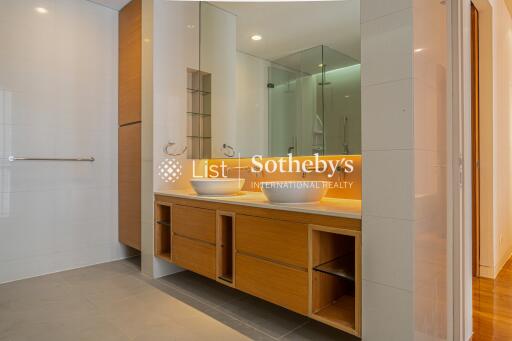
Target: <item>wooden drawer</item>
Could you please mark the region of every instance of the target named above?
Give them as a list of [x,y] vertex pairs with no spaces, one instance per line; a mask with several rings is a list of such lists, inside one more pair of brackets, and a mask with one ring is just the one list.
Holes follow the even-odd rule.
[[216,240],[216,214],[214,210],[203,209],[199,208],[177,205],[172,205],[172,227],[173,233],[184,236],[204,241],[215,244]]
[[236,254],[235,277],[236,288],[240,290],[304,315],[308,314],[308,272],[288,267],[265,260],[238,253]]
[[245,253],[251,254],[278,261],[284,263],[304,268],[308,267],[308,234],[307,225],[298,223],[243,215],[237,215],[235,232],[236,238],[236,249]]
[[216,250],[214,246],[204,242],[192,240],[187,238],[176,235],[172,235],[172,246],[171,250],[172,256],[172,262],[182,267],[207,277],[214,279],[216,278]]

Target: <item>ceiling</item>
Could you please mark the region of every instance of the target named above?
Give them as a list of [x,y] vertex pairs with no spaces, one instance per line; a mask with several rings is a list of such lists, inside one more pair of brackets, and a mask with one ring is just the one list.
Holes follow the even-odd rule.
[[[320,45],[325,45],[355,59],[360,61],[360,0],[340,0],[336,1],[265,1],[243,2],[219,1],[210,1],[210,3],[237,16],[237,42],[238,50],[269,60],[273,60]],[[88,0],[119,11],[131,0]],[[257,42],[250,39],[253,34],[259,34],[264,38]]]
[[[320,45],[325,45],[360,61],[360,0],[341,0],[337,1],[275,2],[210,2],[215,6],[237,15],[237,44],[238,50],[269,60],[274,60],[290,54]],[[262,35],[263,39],[259,41],[253,41],[250,37],[256,34]]]
[[132,0],[89,0],[89,1],[111,8],[115,10],[119,10],[123,8],[126,4],[130,2]]

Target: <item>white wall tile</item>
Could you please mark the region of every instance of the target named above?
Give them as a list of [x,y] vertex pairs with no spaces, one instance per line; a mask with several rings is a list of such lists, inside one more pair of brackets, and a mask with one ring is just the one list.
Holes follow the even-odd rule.
[[413,340],[413,298],[411,292],[394,288],[369,281],[363,280],[363,315],[362,319],[363,325],[363,332],[362,339],[366,341],[381,341],[385,340],[400,341],[409,341]]
[[[36,2],[7,0],[2,2],[0,17],[1,64],[0,69],[0,87],[3,100],[0,125],[0,282],[4,282],[116,259],[127,255],[126,249],[117,242],[117,26],[117,12],[87,1],[75,0],[55,0],[45,3],[49,13],[41,14],[35,12]],[[40,157],[74,157],[93,156],[96,162],[68,162],[26,161],[10,162],[5,159],[10,155]]]
[[362,24],[361,29],[362,75],[362,85],[365,86],[409,78],[413,77],[412,60],[412,47],[413,41],[412,18],[412,9],[407,9]]
[[368,151],[363,154],[364,159],[363,166],[363,211],[364,215],[368,215],[382,217],[389,217],[401,219],[413,219],[413,193],[414,189],[413,176],[413,169],[414,165],[413,152],[406,150],[394,150],[392,151]]
[[387,1],[379,0],[361,0],[361,22],[364,23],[378,18],[384,16],[412,7],[413,3],[413,0],[385,0]]
[[413,221],[389,218],[383,218],[364,215],[363,219],[364,233],[362,234],[363,252],[363,279],[406,290],[412,291],[413,287]]
[[377,150],[404,149],[411,149],[414,147],[413,140],[413,79],[402,80],[363,87],[362,92],[362,112],[364,113],[362,117],[362,129],[365,133],[362,136],[362,143],[364,151]]

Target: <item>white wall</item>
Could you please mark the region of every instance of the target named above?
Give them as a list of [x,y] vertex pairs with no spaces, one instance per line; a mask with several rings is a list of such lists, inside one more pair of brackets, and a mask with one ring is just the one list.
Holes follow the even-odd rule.
[[480,96],[481,100],[481,203],[480,248],[480,276],[495,278],[512,253],[512,212],[510,208],[512,201],[512,183],[509,178],[512,171],[512,141],[510,137],[512,130],[512,102],[510,98],[512,87],[512,19],[504,0],[479,0],[474,2],[480,14],[481,70]]
[[236,129],[236,150],[243,156],[250,156],[259,154],[268,155],[268,90],[266,86],[268,79],[268,69],[270,62],[241,52],[237,52],[236,59]]
[[[117,12],[84,0],[56,0],[43,3],[49,13],[41,14],[35,11],[35,7],[43,5],[40,1],[3,0],[0,15],[0,162],[0,283],[121,258],[125,253],[117,238]],[[73,157],[94,156],[95,162],[8,162],[9,155],[40,157]]]
[[447,45],[447,7],[437,1],[419,0],[384,2],[380,0],[361,0],[362,34],[362,114],[363,194],[363,340],[449,340],[448,289],[446,178],[446,144],[448,64]]
[[494,41],[495,45],[495,63],[496,67],[494,92],[495,109],[496,153],[496,196],[495,207],[497,211],[494,237],[495,241],[495,257],[494,272],[495,277],[512,254],[512,202],[512,182],[511,178],[512,170],[512,73],[512,21],[511,16],[503,0],[496,0],[494,5],[495,31]]
[[236,42],[236,16],[204,1],[201,5],[201,37],[200,70],[212,74],[211,89],[211,110],[212,158],[224,157],[221,145],[226,144],[236,148],[236,125],[237,121],[236,110],[236,67],[237,63]]

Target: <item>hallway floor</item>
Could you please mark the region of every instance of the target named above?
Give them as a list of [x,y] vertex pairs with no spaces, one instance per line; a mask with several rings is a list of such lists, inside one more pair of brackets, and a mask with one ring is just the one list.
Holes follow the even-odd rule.
[[334,329],[187,271],[155,280],[142,275],[138,266],[139,258],[97,265],[0,285],[0,341],[35,340],[95,340],[223,340],[324,340],[353,341],[358,339]]
[[473,313],[474,335],[472,341],[508,341],[512,340],[512,259],[510,259],[499,274],[495,280],[483,278],[473,278]]

